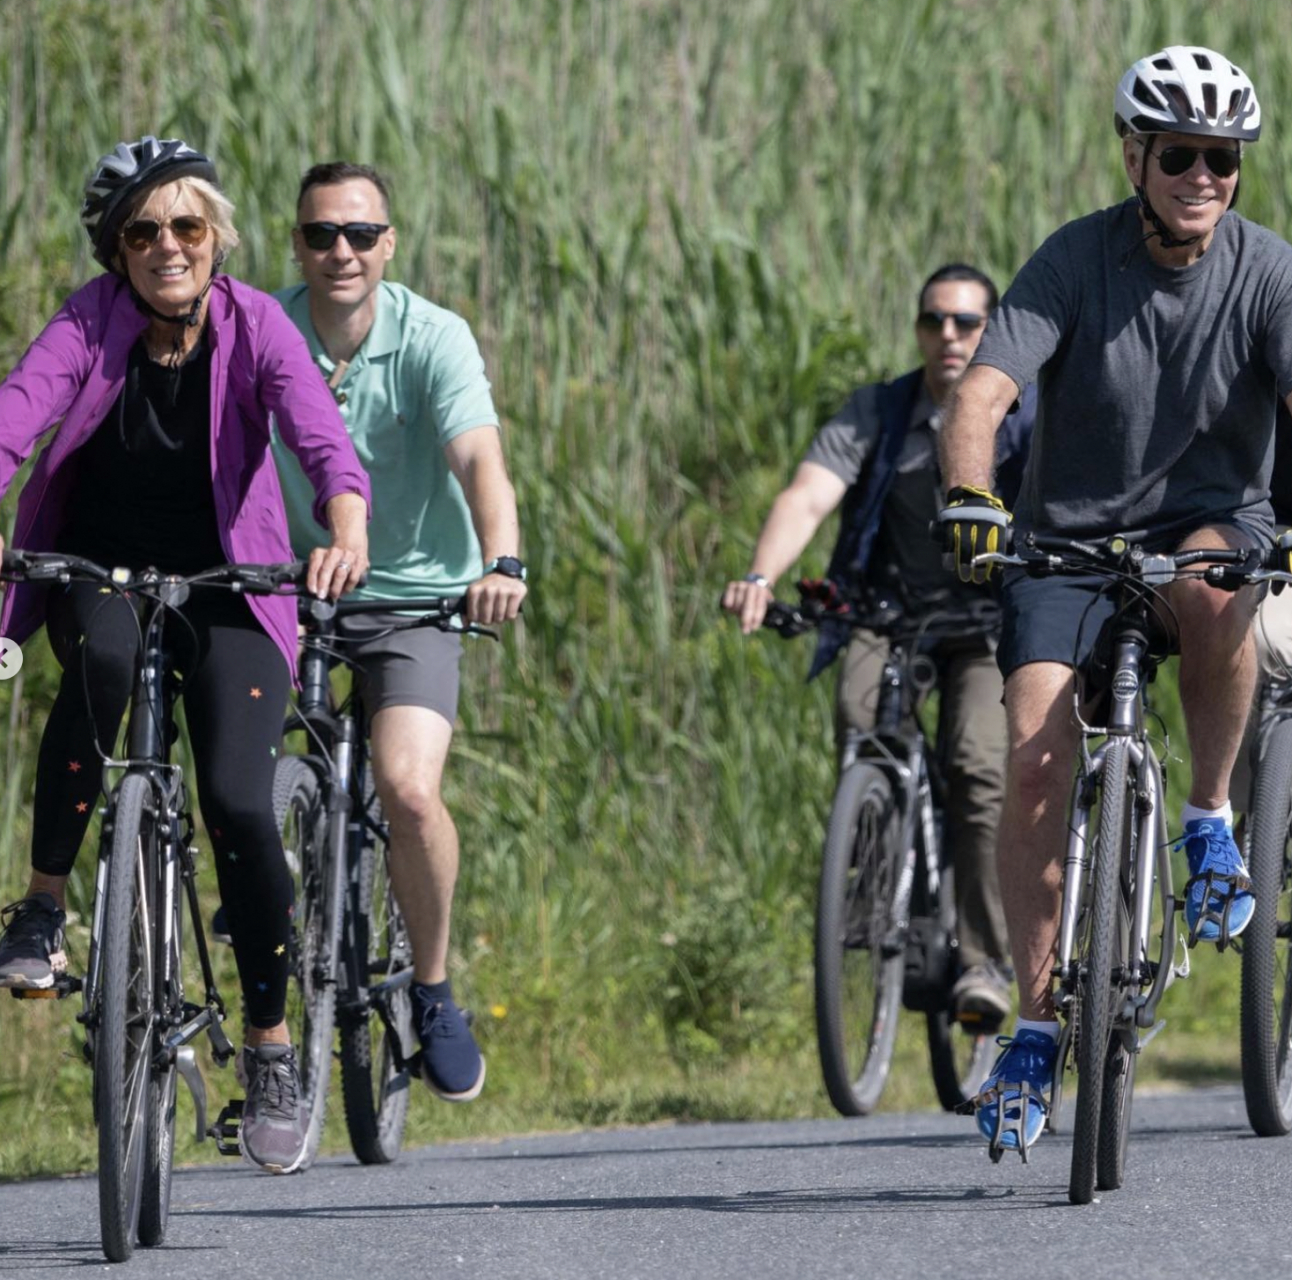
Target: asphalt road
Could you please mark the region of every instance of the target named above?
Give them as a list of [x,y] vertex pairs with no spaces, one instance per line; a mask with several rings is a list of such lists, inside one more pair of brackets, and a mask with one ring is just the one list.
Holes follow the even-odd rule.
[[[1238,1090],[1137,1097],[1126,1187],[1083,1209],[1067,1204],[1068,1139],[1043,1136],[1026,1168],[1015,1158],[993,1167],[969,1120],[933,1114],[879,1116],[865,1120],[701,1125],[590,1132],[407,1151],[396,1165],[367,1170],[344,1158],[325,1159],[305,1176],[271,1178],[232,1161],[177,1173],[169,1240],[160,1250],[140,1250],[119,1274],[284,1279],[291,1277],[575,1278],[580,1277],[889,1277],[1148,1278],[1277,1276],[1292,1271],[1292,1141],[1255,1139],[1248,1128]],[[92,1177],[0,1185],[0,1276],[34,1276],[107,1265],[98,1249],[96,1182]]]

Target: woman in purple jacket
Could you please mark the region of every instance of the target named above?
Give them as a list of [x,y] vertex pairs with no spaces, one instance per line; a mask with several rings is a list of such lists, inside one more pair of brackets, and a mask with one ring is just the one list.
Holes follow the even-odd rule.
[[[88,186],[81,217],[105,273],[71,296],[0,386],[0,494],[49,427],[59,424],[22,490],[14,539],[23,550],[60,550],[112,566],[190,574],[228,562],[274,562],[292,559],[281,495],[269,447],[271,414],[314,485],[317,517],[333,535],[310,559],[309,589],[333,597],[355,586],[367,566],[368,483],[339,414],[297,330],[272,299],[218,272],[238,238],[211,161],[182,142],[148,136],[102,157]],[[196,590],[182,610],[188,622],[178,659],[199,792],[242,984],[248,1027],[238,1069],[248,1088],[241,1134],[245,1154],[262,1167],[289,1173],[304,1155],[299,1076],[284,1020],[292,888],[272,810],[274,764],[296,653],[295,601]],[[0,987],[49,987],[63,958],[64,890],[99,790],[98,746],[114,743],[128,699],[139,636],[133,605],[88,583],[41,590],[20,586],[5,594],[0,632],[21,642],[43,622],[64,673],[41,743],[37,770],[31,881],[27,897],[5,909],[0,949]]]

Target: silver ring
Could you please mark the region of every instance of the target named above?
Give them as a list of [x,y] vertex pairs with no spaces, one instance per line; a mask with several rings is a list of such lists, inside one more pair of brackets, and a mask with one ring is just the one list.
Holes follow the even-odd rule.
[[350,567],[350,563],[346,561],[342,561],[338,563],[338,568],[345,571],[348,571]]

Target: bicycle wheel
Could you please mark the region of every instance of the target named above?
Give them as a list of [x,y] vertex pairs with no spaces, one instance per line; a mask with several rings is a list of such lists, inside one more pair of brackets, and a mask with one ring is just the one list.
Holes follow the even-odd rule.
[[153,898],[147,875],[156,866],[152,784],[143,775],[127,773],[118,790],[112,820],[107,881],[102,911],[100,982],[94,1057],[94,1092],[99,1131],[99,1197],[102,1247],[110,1261],[126,1261],[132,1254],[139,1223],[149,1124],[147,1113],[153,1043]]
[[1134,1032],[1114,1032],[1109,1043],[1100,1086],[1102,1091],[1096,1175],[1096,1187],[1100,1190],[1118,1189],[1123,1185],[1131,1117],[1134,1079],[1138,1055],[1126,1042],[1125,1036],[1134,1037]]
[[[177,1066],[172,1059],[163,1066],[154,1066],[150,1074],[146,1107],[148,1129],[138,1234],[139,1244],[152,1247],[164,1242],[168,1222],[172,1182],[178,1077]],[[182,928],[183,918],[182,883],[175,875],[170,942],[163,944],[157,931],[155,982],[158,1009],[164,1011],[182,1009]]]
[[[977,1032],[956,1021],[949,1008],[927,1012],[926,1019],[931,1071],[939,1102],[946,1111],[954,1111],[978,1093],[992,1065],[995,1047],[995,1036]],[[954,869],[946,864],[941,871],[936,914],[951,937],[956,935]]]
[[1292,801],[1292,719],[1279,719],[1271,726],[1256,768],[1250,822],[1249,864],[1254,900],[1254,914],[1243,936],[1240,1014],[1242,1076],[1247,1113],[1252,1127],[1259,1136],[1284,1136],[1292,1129],[1292,999],[1292,878],[1289,866],[1289,820]]
[[1104,1074],[1111,1032],[1113,972],[1118,960],[1118,931],[1117,908],[1127,816],[1127,797],[1129,781],[1129,743],[1120,737],[1108,740],[1103,765],[1099,822],[1086,933],[1077,982],[1076,1059],[1079,1085],[1076,1101],[1069,1197],[1075,1205],[1093,1201],[1097,1175]]
[[827,831],[819,887],[815,943],[815,997],[818,1044],[825,1085],[831,1101],[841,1115],[867,1115],[877,1104],[888,1074],[896,1036],[902,989],[904,939],[899,936],[893,908],[901,862],[898,815],[889,780],[878,768],[864,761],[852,764],[839,780]]
[[275,771],[273,801],[275,817],[283,836],[285,854],[295,880],[293,925],[289,949],[289,979],[285,1016],[296,1053],[302,1084],[302,1107],[307,1117],[305,1153],[298,1170],[304,1171],[314,1162],[322,1134],[331,1069],[336,993],[334,974],[336,950],[330,931],[341,907],[329,902],[333,881],[327,845],[327,819],[319,777],[314,768],[300,756],[279,757]]
[[927,1013],[927,1031],[932,1075],[939,1102],[946,1111],[954,1111],[977,1094],[992,1065],[995,1048],[995,1037],[969,1030],[954,1020],[948,1010]]
[[[399,1154],[408,1107],[411,1078],[401,1047],[414,1045],[410,988],[404,986],[386,994],[386,1007],[396,1038],[379,1012],[369,1004],[364,1010],[347,1010],[340,1019],[342,1086],[347,1128],[355,1155],[364,1164],[391,1163]],[[353,944],[372,985],[378,984],[412,966],[412,954],[405,923],[392,892],[389,871],[388,841],[370,832],[364,844],[352,899],[356,911],[347,931],[347,946]],[[375,828],[382,825],[380,803],[368,785],[367,819]]]

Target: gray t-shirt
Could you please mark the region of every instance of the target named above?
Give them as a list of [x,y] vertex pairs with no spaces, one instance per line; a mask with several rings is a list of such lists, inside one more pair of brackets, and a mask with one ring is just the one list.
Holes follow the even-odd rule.
[[1206,254],[1188,268],[1155,265],[1143,244],[1136,203],[1132,200],[1067,224],[1051,236],[1022,268],[989,323],[972,363],[997,367],[1021,387],[1039,382],[1039,413],[1015,517],[1020,527],[1087,537],[1143,530],[1160,537],[1233,516],[1260,530],[1273,529],[1269,495],[1276,399],[1292,392],[1292,247],[1271,232],[1230,212],[1222,216]]
[[[941,417],[926,388],[922,385],[898,459],[893,483],[887,495],[868,568],[869,581],[882,584],[887,570],[899,577],[909,598],[916,600],[934,596],[973,599],[981,599],[982,589],[971,586],[963,587],[942,565],[940,547],[930,538],[928,530],[942,504],[936,440]],[[828,469],[850,487],[856,484],[879,439],[880,427],[877,403],[878,384],[868,384],[857,389],[836,415],[819,429],[803,459]]]

